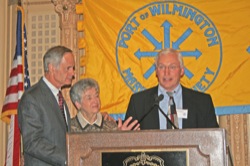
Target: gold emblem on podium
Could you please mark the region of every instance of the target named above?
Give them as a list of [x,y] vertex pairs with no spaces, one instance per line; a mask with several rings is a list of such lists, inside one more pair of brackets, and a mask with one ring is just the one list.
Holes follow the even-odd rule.
[[146,152],[143,152],[139,155],[135,156],[131,156],[127,158],[123,161],[123,166],[164,166],[164,160],[158,156],[152,155],[154,156],[150,156],[146,154],[144,153]]

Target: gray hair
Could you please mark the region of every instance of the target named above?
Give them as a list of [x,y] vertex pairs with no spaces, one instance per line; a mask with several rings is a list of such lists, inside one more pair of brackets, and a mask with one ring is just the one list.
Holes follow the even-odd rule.
[[158,63],[157,65],[158,61],[158,58],[163,55],[172,54],[178,55],[177,56],[180,63],[181,68],[185,67],[184,66],[183,58],[180,52],[172,48],[166,48],[164,49],[163,49],[159,52],[155,58],[155,64],[157,67]]
[[48,71],[48,65],[51,64],[57,68],[60,64],[63,57],[65,53],[72,53],[72,50],[63,46],[57,46],[50,48],[45,54],[43,58],[44,72],[47,73]]
[[96,88],[95,89],[99,94],[100,90],[99,92],[99,87],[98,82],[91,78],[86,78],[82,79],[78,81],[71,87],[70,92],[70,97],[72,102],[75,103],[76,101],[80,103],[82,101],[82,97],[83,93],[85,93],[88,89],[92,88]]

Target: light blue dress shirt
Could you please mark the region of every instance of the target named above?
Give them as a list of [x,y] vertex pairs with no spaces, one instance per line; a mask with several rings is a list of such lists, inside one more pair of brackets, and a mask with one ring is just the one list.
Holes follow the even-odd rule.
[[[169,97],[166,92],[166,91],[162,86],[158,85],[158,97],[161,94],[165,95],[164,96],[163,100],[159,103],[160,108],[164,111],[165,114],[168,114]],[[173,96],[175,103],[177,111],[178,113],[178,109],[182,109],[183,105],[182,92],[182,88],[180,84],[174,89],[174,90]],[[167,129],[167,120],[162,113],[161,113],[159,109],[159,115],[160,129]],[[182,129],[182,118],[178,118],[178,124],[179,129]]]

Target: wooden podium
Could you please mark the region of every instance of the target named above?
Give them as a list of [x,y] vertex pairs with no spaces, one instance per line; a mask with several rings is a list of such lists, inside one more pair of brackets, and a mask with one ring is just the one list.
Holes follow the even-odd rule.
[[230,155],[228,153],[226,138],[226,134],[224,129],[183,129],[179,130],[153,130],[131,131],[100,132],[82,133],[72,133],[67,135],[67,161],[69,166],[136,166],[134,165],[143,166],[153,165],[166,166],[223,166],[232,165],[229,159]]

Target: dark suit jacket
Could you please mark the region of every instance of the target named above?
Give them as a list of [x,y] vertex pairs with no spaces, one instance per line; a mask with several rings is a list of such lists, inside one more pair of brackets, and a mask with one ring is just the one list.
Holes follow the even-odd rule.
[[[188,118],[183,120],[183,128],[210,128],[219,127],[217,122],[214,108],[211,97],[210,95],[189,89],[182,86],[183,105],[183,109],[188,109]],[[157,106],[153,107],[155,100],[155,98],[158,94],[158,86],[151,88],[141,92],[136,93],[131,96],[125,118],[126,119],[131,116],[135,119],[142,120],[140,124],[141,129],[160,129],[159,118],[159,112]],[[143,116],[150,111],[150,113],[142,119]]]
[[[66,126],[62,115],[56,99],[53,94],[49,88],[41,78],[39,82],[30,88],[23,94],[18,107],[18,116],[19,126],[21,130],[23,141],[24,160],[25,166],[35,166],[58,165],[65,165],[66,157],[66,132],[70,130],[70,125],[66,130]],[[66,107],[68,124],[70,124],[70,117],[69,112],[67,106]]]

